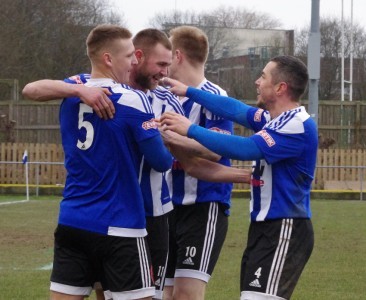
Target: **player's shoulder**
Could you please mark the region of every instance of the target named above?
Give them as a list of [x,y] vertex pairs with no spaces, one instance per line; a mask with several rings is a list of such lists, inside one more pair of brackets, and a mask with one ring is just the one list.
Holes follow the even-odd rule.
[[200,84],[200,89],[210,93],[225,96],[227,96],[227,92],[222,88],[218,85],[206,79]]
[[297,108],[287,111],[283,113],[278,117],[270,122],[270,128],[282,133],[293,134],[299,134],[305,132],[305,122],[310,119],[310,116],[305,109],[306,108],[302,106]]
[[178,113],[184,114],[183,109],[178,97],[165,88],[160,86],[156,86],[158,87],[153,90],[147,92],[148,96],[152,97],[154,102],[155,100],[159,101],[169,108],[171,108],[167,110],[172,110]]
[[139,90],[136,90],[129,86],[125,84],[117,84],[111,87],[112,94],[116,94],[120,96],[119,97],[117,101],[118,104],[134,108],[142,112],[148,113],[151,114],[153,113],[151,105],[145,93]]
[[155,89],[148,91],[152,94],[151,95],[159,99],[164,100],[172,99],[175,101],[179,101],[179,99],[172,93],[167,89],[161,86],[157,86]]

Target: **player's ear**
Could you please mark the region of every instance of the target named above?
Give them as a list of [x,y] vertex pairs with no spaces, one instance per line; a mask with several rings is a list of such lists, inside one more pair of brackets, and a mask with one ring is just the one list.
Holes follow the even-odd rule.
[[136,58],[138,61],[139,62],[143,59],[144,55],[143,51],[141,49],[137,49],[136,48],[135,53]]
[[178,49],[176,49],[174,53],[174,55],[178,61],[179,62],[181,62],[183,58],[183,53]]
[[287,92],[288,88],[288,86],[286,82],[279,82],[276,86],[276,93],[277,95],[281,95]]
[[110,53],[106,52],[104,53],[103,53],[102,57],[103,61],[106,65],[111,66],[112,64],[112,55]]

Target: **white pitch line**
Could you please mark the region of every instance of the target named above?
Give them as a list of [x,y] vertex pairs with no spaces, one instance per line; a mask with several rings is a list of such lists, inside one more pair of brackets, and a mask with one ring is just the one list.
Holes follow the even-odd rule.
[[4,202],[0,202],[0,205],[6,205],[20,203],[29,202],[29,200],[21,200],[17,201]]
[[53,263],[50,263],[41,267],[37,268],[37,270],[52,270],[53,266]]

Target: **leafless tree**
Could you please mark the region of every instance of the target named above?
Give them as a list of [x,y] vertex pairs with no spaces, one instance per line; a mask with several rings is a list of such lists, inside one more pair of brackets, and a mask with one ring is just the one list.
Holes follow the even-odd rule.
[[209,38],[210,48],[209,60],[217,57],[216,52],[219,44],[227,43],[233,46],[237,43],[234,38],[226,33],[228,32],[221,29],[226,28],[236,28],[263,29],[276,28],[280,26],[281,22],[267,14],[258,12],[255,12],[242,7],[222,6],[210,10],[207,10],[203,12],[197,12],[192,10],[182,11],[172,11],[159,13],[150,19],[150,25],[156,28],[167,30],[180,25],[193,25],[203,29]]
[[[341,23],[339,19],[335,17],[327,17],[322,19],[320,23],[321,45],[321,74],[319,88],[320,99],[325,100],[340,100],[340,95],[341,62],[342,42],[342,32]],[[349,64],[349,59],[351,48],[351,29],[353,32],[353,45],[354,67],[353,74],[354,82],[353,87],[355,100],[365,99],[366,95],[366,87],[365,83],[366,73],[365,65],[366,53],[366,43],[365,45],[366,34],[365,29],[356,23],[351,27],[350,21],[346,20],[344,28],[345,33],[344,38],[345,78],[349,78],[350,71]],[[307,51],[309,28],[304,28],[296,33],[295,44],[295,55],[302,57],[307,57]]]
[[109,9],[108,2],[99,0],[54,0],[50,1],[36,0],[2,0],[0,15],[0,78],[18,78],[22,87],[26,82],[42,78],[57,78],[62,79],[66,76],[74,73],[90,71],[85,49],[85,40],[90,29],[98,24],[105,23],[123,24],[123,16],[116,15]]

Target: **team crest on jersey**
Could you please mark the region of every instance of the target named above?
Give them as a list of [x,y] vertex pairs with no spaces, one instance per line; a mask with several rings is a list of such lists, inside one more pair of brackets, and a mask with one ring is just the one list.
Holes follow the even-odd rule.
[[68,78],[73,81],[77,84],[83,84],[83,82],[80,77],[79,75],[75,75]]
[[157,126],[155,121],[153,120],[155,119],[151,119],[151,120],[143,122],[142,124],[142,128],[146,130],[153,129],[157,129]]
[[261,121],[261,117],[264,110],[262,109],[258,109],[255,114],[254,116],[254,120],[255,122],[259,122]]
[[266,130],[262,130],[257,133],[257,134],[261,136],[265,141],[269,147],[271,147],[275,145],[276,144],[274,140],[268,133]]
[[217,132],[224,134],[231,135],[231,132],[226,130],[221,129],[217,127],[213,127],[209,129],[209,130]]

